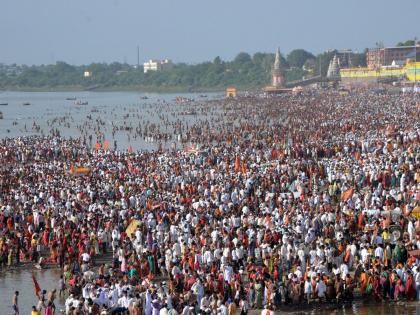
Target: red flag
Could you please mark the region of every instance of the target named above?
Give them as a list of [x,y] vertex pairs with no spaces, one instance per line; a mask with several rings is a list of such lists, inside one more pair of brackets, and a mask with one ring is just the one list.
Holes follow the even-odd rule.
[[40,291],[41,293],[41,289],[37,280],[34,273],[32,273],[32,277],[34,288],[35,294],[38,298],[39,296]]
[[273,159],[277,159],[279,155],[279,153],[277,149],[273,148],[271,152],[271,158]]

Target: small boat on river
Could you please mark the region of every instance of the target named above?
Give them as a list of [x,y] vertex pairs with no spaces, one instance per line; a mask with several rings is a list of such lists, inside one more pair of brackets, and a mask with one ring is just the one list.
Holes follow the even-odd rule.
[[88,105],[88,102],[87,101],[83,102],[79,100],[80,101],[78,101],[73,104],[78,105]]

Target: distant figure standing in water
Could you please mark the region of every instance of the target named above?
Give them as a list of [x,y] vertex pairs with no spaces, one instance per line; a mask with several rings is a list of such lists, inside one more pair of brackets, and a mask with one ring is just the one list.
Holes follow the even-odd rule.
[[19,315],[18,301],[19,291],[15,291],[15,292],[12,299],[12,306],[14,313],[14,315]]

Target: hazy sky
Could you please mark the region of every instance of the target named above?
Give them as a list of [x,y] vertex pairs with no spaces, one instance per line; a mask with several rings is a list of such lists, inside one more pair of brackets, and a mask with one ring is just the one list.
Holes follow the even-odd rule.
[[34,64],[52,63],[58,60],[74,64],[84,64],[92,62],[102,62],[125,61],[135,65],[137,58],[136,46],[140,45],[140,62],[152,58],[170,58],[177,62],[193,63],[210,60],[219,55],[223,60],[231,60],[240,50],[253,54],[258,51],[272,52],[279,46],[284,54],[295,48],[304,48],[316,53],[329,48],[349,48],[361,50],[366,47],[372,47],[380,40],[386,45],[393,45],[399,41],[420,36],[420,0],[240,0],[49,0],[0,0],[0,39],[0,63]]

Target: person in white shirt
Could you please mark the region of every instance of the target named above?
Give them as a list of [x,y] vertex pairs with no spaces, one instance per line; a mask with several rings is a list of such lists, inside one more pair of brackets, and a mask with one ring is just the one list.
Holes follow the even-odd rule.
[[218,305],[218,315],[228,315],[228,311],[227,308],[223,302],[222,304],[219,300]]
[[81,254],[81,256],[83,263],[87,263],[85,264],[89,263],[90,259],[90,256],[87,252],[83,252],[85,253]]
[[321,279],[319,279],[316,285],[316,289],[317,295],[321,301],[325,300],[326,286],[323,280]]
[[74,304],[74,301],[77,301],[73,298],[73,294],[70,294],[69,298],[66,299],[65,304],[65,313],[68,314],[70,313],[70,309],[72,306],[76,306]]
[[226,282],[230,283],[233,273],[233,268],[231,266],[227,265],[228,266],[224,266],[224,281],[228,281]]
[[204,250],[203,260],[204,264],[208,265],[206,266],[211,266],[213,262],[214,258],[213,259],[213,254],[210,250],[206,248],[205,252]]
[[375,257],[379,258],[380,262],[383,263],[383,261],[384,251],[382,247],[382,244],[380,244],[380,246],[379,244],[375,250],[375,254],[374,252]]
[[308,277],[305,282],[304,285],[304,295],[307,300],[308,305],[310,302],[311,297],[312,293],[312,284],[310,278]]
[[191,290],[193,291],[197,298],[197,304],[200,305],[201,305],[201,299],[203,298],[204,292],[204,288],[202,284],[200,279],[197,279],[195,283],[192,285]]
[[340,271],[342,280],[345,281],[348,273],[349,273],[349,272],[347,264],[343,263],[340,266]]
[[363,263],[366,263],[368,259],[369,254],[367,248],[366,250],[365,246],[363,246],[360,253],[361,257]]
[[159,315],[168,315],[168,308],[167,310],[166,305],[162,305],[164,306],[159,310]]
[[299,280],[302,279],[303,275],[301,270],[301,266],[298,266],[296,272],[295,270],[295,275],[297,276]]

